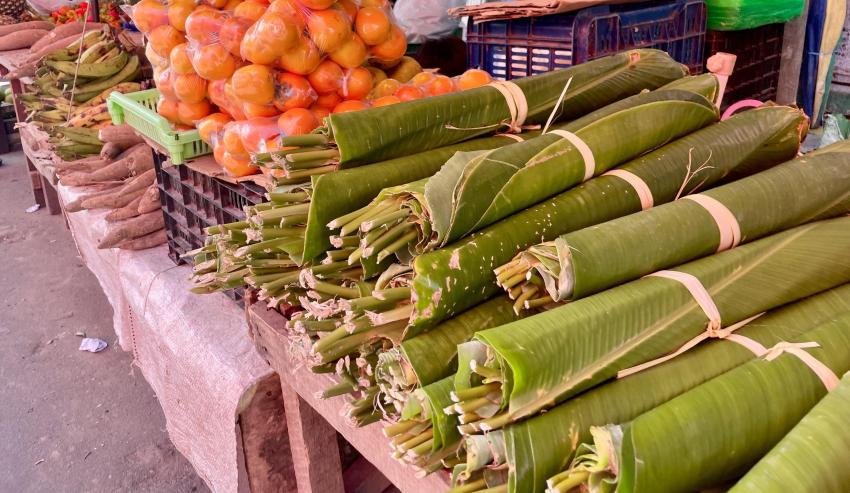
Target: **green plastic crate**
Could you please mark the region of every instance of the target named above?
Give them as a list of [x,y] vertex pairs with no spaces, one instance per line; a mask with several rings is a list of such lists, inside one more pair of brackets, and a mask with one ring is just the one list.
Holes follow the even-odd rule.
[[119,125],[126,123],[167,151],[171,161],[174,165],[183,164],[187,159],[212,153],[211,147],[201,140],[197,130],[177,131],[172,129],[170,123],[156,112],[156,105],[160,94],[156,88],[125,94],[114,92],[108,97],[107,105],[114,124]]

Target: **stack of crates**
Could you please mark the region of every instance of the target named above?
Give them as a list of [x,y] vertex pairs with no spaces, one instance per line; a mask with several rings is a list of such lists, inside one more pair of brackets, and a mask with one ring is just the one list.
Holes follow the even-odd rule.
[[668,52],[674,59],[688,66],[692,74],[703,73],[707,12],[704,0],[667,0],[633,4],[596,6],[569,13],[482,23],[468,25],[467,38],[469,67],[485,69],[499,79],[508,80],[569,67],[626,50],[640,48],[654,48]]

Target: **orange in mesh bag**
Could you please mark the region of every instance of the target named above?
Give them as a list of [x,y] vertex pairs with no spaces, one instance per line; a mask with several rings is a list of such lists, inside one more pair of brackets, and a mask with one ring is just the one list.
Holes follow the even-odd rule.
[[185,22],[186,37],[198,45],[204,45],[214,43],[218,41],[219,32],[223,24],[228,18],[227,14],[205,5],[200,5],[188,16]]
[[166,5],[156,0],[142,0],[132,8],[131,17],[134,23],[141,32],[147,34],[153,31],[157,27],[169,24],[168,12]]
[[228,115],[224,113],[213,113],[196,122],[196,129],[197,127],[201,139],[208,144],[213,145],[214,136],[220,134],[223,130],[225,125],[232,121],[232,118]]
[[274,0],[268,7],[267,11],[279,14],[279,15],[293,23],[297,27],[298,31],[304,31],[306,27],[305,9],[298,4],[296,0]]
[[334,107],[332,113],[343,113],[368,109],[369,105],[365,102],[358,100],[345,100]]
[[355,31],[367,45],[377,45],[385,42],[389,37],[392,27],[392,23],[388,14],[382,8],[368,7],[363,7],[357,13],[355,21]]
[[281,135],[289,136],[306,134],[311,132],[320,125],[320,121],[316,117],[314,113],[307,109],[303,108],[296,108],[287,111],[278,118],[277,123]]
[[272,104],[266,105],[261,105],[250,103],[243,103],[241,106],[243,112],[246,118],[267,117],[277,116],[279,114],[279,110]]
[[[266,151],[266,141],[279,137],[281,131],[278,125],[278,116],[266,118],[252,118],[230,124],[236,128],[243,147],[248,155]],[[227,152],[231,152],[229,148]]]
[[237,57],[241,57],[241,44],[249,28],[253,25],[254,21],[243,17],[231,17],[222,23],[219,33],[219,43],[226,48],[229,53]]
[[169,99],[176,100],[177,98],[173,88],[172,79],[172,72],[170,68],[163,69],[159,68],[155,70],[155,76],[154,78],[155,84],[161,95]]
[[297,44],[299,36],[296,26],[278,14],[271,12],[266,12],[257,22],[248,29],[242,41],[240,50],[242,58],[256,64],[270,65],[275,63],[280,56]]
[[320,10],[327,9],[334,5],[336,0],[298,0],[302,5],[313,10]]
[[337,64],[330,60],[325,60],[312,72],[308,75],[308,79],[315,90],[320,94],[337,93],[342,87],[344,75],[342,68]]
[[175,99],[168,98],[161,95],[157,103],[157,113],[173,124],[179,122],[179,114],[178,109],[179,102]]
[[243,18],[255,22],[266,12],[268,5],[263,3],[251,0],[240,2],[233,10],[233,15],[238,18]]
[[372,46],[370,50],[371,56],[377,60],[383,62],[392,62],[399,59],[406,53],[407,47],[407,41],[404,33],[397,25],[392,25],[390,31],[388,38],[383,42],[377,45]]
[[351,37],[353,33],[352,28],[352,21],[348,14],[340,7],[336,6],[326,10],[310,11],[306,13],[307,21],[307,27],[311,38],[318,48],[325,53],[332,53],[344,45]]
[[190,47],[191,63],[197,73],[202,77],[209,80],[220,80],[230,78],[237,68],[238,64],[237,59],[233,57],[229,51],[220,43],[213,43],[207,45]]
[[275,94],[274,74],[271,68],[265,65],[255,64],[242,66],[234,72],[231,81],[232,88],[236,97],[240,102],[251,103],[261,105],[267,105],[272,104]]
[[366,45],[358,35],[352,33],[347,41],[335,51],[331,52],[329,56],[335,62],[341,66],[349,69],[361,66],[366,60],[368,56],[368,50]]
[[169,57],[171,71],[176,74],[190,74],[195,72],[188,50],[188,43],[182,43],[172,48]]
[[325,109],[330,112],[340,103],[344,100],[337,92],[329,92],[331,93],[319,94],[316,102],[314,106],[317,106]]
[[193,104],[198,103],[206,99],[207,81],[195,73],[174,75],[172,82],[174,92],[177,98],[180,102]]
[[204,99],[196,103],[180,102],[178,104],[178,122],[187,126],[193,128],[194,122],[199,120],[208,115],[212,112],[212,107],[208,100]]
[[195,10],[195,4],[193,0],[170,0],[168,7],[168,14],[169,23],[176,29],[181,32],[185,32],[185,25],[187,17]]
[[236,157],[227,152],[222,145],[214,146],[214,158],[224,169],[230,176],[238,177],[247,176],[258,173],[259,169],[251,163],[250,159]]
[[316,92],[307,79],[302,76],[296,74],[285,72],[279,72],[276,76],[276,80],[274,106],[279,110],[283,112],[296,108],[307,108],[315,102],[318,96]]
[[172,49],[176,46],[185,42],[187,40],[182,33],[169,24],[165,24],[157,27],[148,34],[148,42],[152,50],[162,57],[169,57]]
[[347,71],[344,76],[343,83],[339,93],[344,99],[353,100],[362,100],[366,98],[371,91],[373,86],[373,77],[370,71],[362,67],[358,67]]
[[310,38],[302,35],[299,39],[295,46],[283,53],[277,63],[279,67],[287,71],[301,75],[307,75],[316,69],[323,59],[320,51]]

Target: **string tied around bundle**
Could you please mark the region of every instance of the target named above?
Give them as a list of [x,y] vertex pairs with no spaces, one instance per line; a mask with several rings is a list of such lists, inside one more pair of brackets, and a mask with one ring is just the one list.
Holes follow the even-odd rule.
[[645,277],[659,277],[669,279],[680,283],[686,288],[694,300],[708,318],[706,329],[701,333],[687,342],[674,352],[639,365],[622,370],[617,373],[618,379],[640,372],[668,361],[688,351],[707,339],[725,339],[732,335],[737,330],[763,315],[764,313],[757,314],[724,328],[722,322],[720,312],[710,294],[699,279],[690,274],[678,271],[663,270],[650,274]]

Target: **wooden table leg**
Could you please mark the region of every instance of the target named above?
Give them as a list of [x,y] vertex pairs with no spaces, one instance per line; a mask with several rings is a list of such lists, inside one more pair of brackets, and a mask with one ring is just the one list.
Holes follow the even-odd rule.
[[344,493],[343,479],[336,431],[328,422],[296,393],[282,378],[281,383],[291,452],[298,489],[298,493]]
[[41,187],[45,200],[47,209],[52,216],[62,212],[61,206],[56,189],[43,175],[39,174],[41,181]]
[[274,373],[256,385],[256,389],[249,405],[239,416],[243,451],[248,484],[252,493],[279,492],[297,492],[297,487],[287,430],[287,423],[285,415],[281,384],[278,375]]
[[31,190],[35,201],[39,206],[44,207],[47,205],[46,198],[43,187],[42,177],[40,173],[28,158],[26,158],[27,169],[30,179]]

